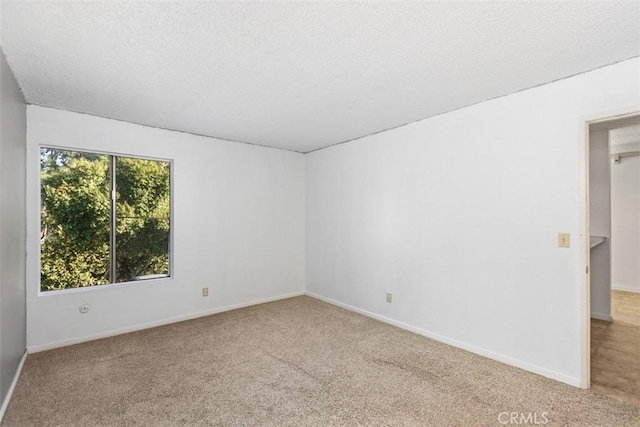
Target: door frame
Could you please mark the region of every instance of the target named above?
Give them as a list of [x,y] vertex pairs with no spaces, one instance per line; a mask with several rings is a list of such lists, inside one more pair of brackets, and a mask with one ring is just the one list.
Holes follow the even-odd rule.
[[593,124],[612,121],[640,116],[640,111],[637,106],[625,109],[594,115],[582,118],[580,130],[582,134],[580,149],[581,153],[579,170],[580,178],[579,204],[580,214],[580,221],[579,228],[581,233],[580,240],[580,268],[582,272],[582,283],[580,295],[581,306],[580,315],[581,332],[580,337],[581,368],[580,388],[590,389],[591,381],[591,353],[590,339],[591,335],[590,320],[590,268],[589,203],[589,127]]

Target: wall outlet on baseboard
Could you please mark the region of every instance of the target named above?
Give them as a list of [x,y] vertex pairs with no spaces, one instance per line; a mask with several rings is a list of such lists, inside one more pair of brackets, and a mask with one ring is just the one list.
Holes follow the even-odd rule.
[[388,303],[392,303],[392,295],[391,293],[387,293],[386,296],[386,302]]
[[209,293],[208,287],[203,287],[202,290],[202,297],[208,297]]

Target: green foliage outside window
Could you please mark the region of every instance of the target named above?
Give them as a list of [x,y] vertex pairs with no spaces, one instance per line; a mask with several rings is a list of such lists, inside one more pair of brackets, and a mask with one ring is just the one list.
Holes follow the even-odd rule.
[[112,231],[111,180],[111,156],[91,153],[42,148],[41,156],[41,290],[45,291],[90,286],[169,275],[170,213],[170,163],[166,162],[122,157],[115,157],[116,222],[115,237],[115,272],[111,271],[111,235]]

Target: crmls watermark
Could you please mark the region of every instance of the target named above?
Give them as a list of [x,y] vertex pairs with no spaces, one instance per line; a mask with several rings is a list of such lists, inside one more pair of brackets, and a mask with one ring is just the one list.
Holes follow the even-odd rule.
[[549,421],[547,412],[538,413],[536,412],[501,412],[498,416],[498,420],[500,424],[507,425],[543,425],[548,423]]

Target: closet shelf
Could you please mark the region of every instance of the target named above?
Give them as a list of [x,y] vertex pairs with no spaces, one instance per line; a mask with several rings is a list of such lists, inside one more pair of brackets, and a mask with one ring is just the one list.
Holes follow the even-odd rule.
[[590,248],[593,248],[603,243],[606,239],[606,237],[602,236],[590,236]]

